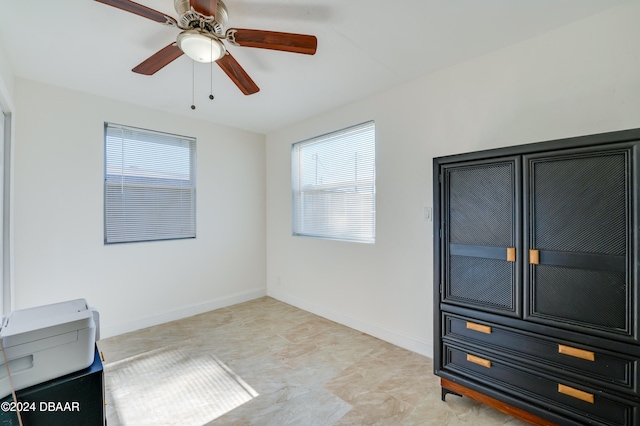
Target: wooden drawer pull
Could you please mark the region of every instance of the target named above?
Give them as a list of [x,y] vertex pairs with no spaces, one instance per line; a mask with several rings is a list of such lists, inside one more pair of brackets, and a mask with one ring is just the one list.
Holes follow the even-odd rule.
[[507,261],[510,262],[516,262],[516,249],[513,247],[507,247]]
[[466,358],[468,362],[471,362],[480,365],[487,368],[491,368],[491,361],[486,359],[481,358],[467,353]]
[[490,326],[487,326],[467,321],[466,324],[466,328],[469,329],[483,333],[487,334],[491,334],[492,330]]
[[595,361],[595,353],[593,352],[580,349],[564,345],[558,344],[558,353],[579,358],[590,361]]
[[594,402],[594,395],[574,388],[562,384],[558,384],[558,392],[567,395],[587,402],[593,404]]
[[534,249],[530,249],[529,252],[529,263],[535,265],[539,264],[539,250]]

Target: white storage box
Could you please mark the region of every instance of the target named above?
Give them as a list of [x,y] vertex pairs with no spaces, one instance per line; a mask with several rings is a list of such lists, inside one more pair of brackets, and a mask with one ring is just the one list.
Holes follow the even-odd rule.
[[[13,311],[4,319],[0,333],[15,390],[21,389],[86,368],[94,362],[96,331],[94,313],[83,298],[70,301],[26,309]],[[0,399],[11,393],[11,389],[4,358],[0,352]]]

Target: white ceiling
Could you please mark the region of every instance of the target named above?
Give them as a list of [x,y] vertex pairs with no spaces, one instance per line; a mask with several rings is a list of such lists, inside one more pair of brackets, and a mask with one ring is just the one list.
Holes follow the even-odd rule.
[[[312,34],[319,38],[316,56],[231,46],[229,50],[262,90],[251,96],[244,96],[218,66],[196,63],[192,82],[192,61],[184,55],[151,77],[134,74],[131,69],[161,48],[174,41],[179,30],[91,0],[1,0],[0,5],[0,40],[16,76],[261,133],[267,133],[430,73],[552,30],[623,3],[627,0],[225,0],[229,14],[228,27],[246,28]],[[138,0],[142,4],[177,18],[172,0]],[[195,85],[195,110],[191,110],[193,82]],[[208,100],[212,81],[215,100]]]

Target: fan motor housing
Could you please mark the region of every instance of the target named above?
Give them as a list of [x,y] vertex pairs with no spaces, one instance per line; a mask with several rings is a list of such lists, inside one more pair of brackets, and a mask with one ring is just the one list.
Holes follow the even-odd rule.
[[228,14],[226,6],[221,0],[218,0],[217,5],[215,18],[210,16],[205,16],[197,12],[191,8],[189,0],[174,0],[174,6],[176,11],[179,16],[178,23],[179,27],[183,29],[196,28],[200,28],[207,31],[211,31],[220,36],[224,36],[224,28],[226,27],[228,20]]

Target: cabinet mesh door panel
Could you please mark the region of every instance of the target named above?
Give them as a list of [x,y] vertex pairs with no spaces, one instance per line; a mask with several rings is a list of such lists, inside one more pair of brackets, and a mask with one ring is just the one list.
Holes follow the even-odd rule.
[[491,310],[515,311],[515,298],[514,263],[507,262],[506,257],[502,259],[493,259],[489,251],[498,247],[508,248],[514,246],[514,189],[515,167],[513,161],[493,164],[464,166],[448,169],[446,174],[447,244],[462,245],[473,248],[473,255],[458,255],[450,253],[449,262],[445,270],[447,276],[445,280],[446,288],[443,296],[447,301],[465,305],[469,304]]
[[511,263],[501,260],[451,255],[449,265],[450,283],[448,295],[449,299],[456,299],[461,302],[466,302],[510,310],[513,309],[512,269]]
[[[532,292],[531,315],[572,324],[625,334],[629,333],[629,289],[625,272],[608,267],[606,262],[599,265],[584,262],[579,266],[568,263],[563,265],[563,254],[570,253],[573,259],[598,254],[602,259],[620,262],[627,255],[628,191],[627,153],[618,151],[587,156],[538,159],[531,161],[532,196],[533,216],[531,223],[531,245],[541,252],[541,264],[531,268]],[[555,254],[555,265],[545,265],[543,260],[545,252]]]
[[449,185],[449,242],[465,244],[508,247],[512,244],[513,222],[513,189],[512,178],[513,170],[511,164],[501,164],[493,166],[475,167],[450,170],[448,175]]
[[535,290],[536,312],[559,319],[585,324],[596,325],[606,329],[626,329],[626,294],[625,273],[578,269],[547,265],[538,265],[536,269],[536,283]]
[[627,208],[626,162],[624,152],[617,155],[605,155],[591,158],[587,157],[535,163],[534,175],[535,225],[535,249],[615,255],[625,255],[627,244],[626,232]]

